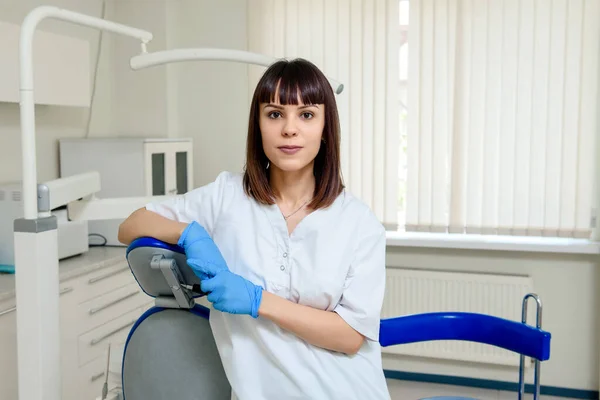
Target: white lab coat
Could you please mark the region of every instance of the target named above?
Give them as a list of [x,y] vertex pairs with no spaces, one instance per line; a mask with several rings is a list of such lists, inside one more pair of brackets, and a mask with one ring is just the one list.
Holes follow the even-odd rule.
[[146,208],[169,218],[189,223],[194,220],[205,227],[221,251],[231,271],[242,276],[270,292],[294,302],[319,309],[337,312],[347,323],[367,338],[359,352],[352,356],[319,348],[308,343],[266,319],[211,311],[210,322],[226,373],[235,394],[241,400],[318,399],[371,400],[390,399],[383,373],[379,341],[379,323],[385,283],[385,230],[367,206],[345,190],[329,208],[317,210],[305,217],[290,235],[279,207],[262,205],[244,194],[241,174],[223,172],[212,183],[165,202],[148,204]]

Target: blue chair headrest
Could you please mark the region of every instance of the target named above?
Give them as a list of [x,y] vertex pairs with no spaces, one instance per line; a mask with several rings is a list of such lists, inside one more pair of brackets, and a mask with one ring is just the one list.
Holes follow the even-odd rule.
[[203,295],[199,290],[200,280],[188,265],[184,250],[180,247],[153,238],[143,237],[135,240],[127,247],[126,258],[136,280],[144,292],[151,297],[174,300],[182,289],[173,287],[178,283],[196,287],[197,292],[190,291],[185,293],[191,298],[199,297]]

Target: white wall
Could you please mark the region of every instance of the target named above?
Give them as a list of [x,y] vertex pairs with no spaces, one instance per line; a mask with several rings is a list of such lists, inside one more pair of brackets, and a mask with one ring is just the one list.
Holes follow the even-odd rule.
[[[115,37],[113,45],[113,77],[114,91],[113,102],[119,106],[113,109],[114,132],[111,136],[164,137],[168,136],[166,71],[165,67],[157,67],[134,71],[130,68],[129,63],[131,57],[140,53],[141,49],[139,41],[123,37]],[[163,0],[138,1],[134,0],[113,0],[115,12],[114,21],[150,31],[153,35],[153,39],[148,46],[148,51],[166,50],[166,43],[168,35],[165,14],[170,1]]]
[[[58,147],[56,139],[60,137],[83,137],[86,131],[89,109],[52,106],[36,106],[36,114],[38,177],[40,181],[56,178],[58,174]],[[10,103],[0,103],[0,182],[19,180],[21,176],[21,156],[19,112],[18,104]],[[112,75],[111,42],[107,40],[103,45],[99,67],[97,88],[90,128],[90,135],[104,134],[112,131],[113,120],[110,116],[112,107]],[[0,20],[21,24],[25,16],[32,8],[42,5],[53,5],[95,16],[101,16],[102,0],[51,0],[47,1],[35,0],[3,0],[0,4]],[[53,20],[45,20],[40,23],[39,29],[83,38],[90,41],[90,65],[95,66],[99,33],[95,30]],[[106,17],[110,18],[113,14],[112,5],[109,1],[106,8]]]
[[[448,271],[475,272],[532,276],[534,291],[539,294],[543,303],[543,328],[552,334],[550,360],[542,364],[542,385],[589,390],[598,390],[599,380],[599,361],[600,350],[597,337],[600,305],[600,272],[598,258],[593,256],[511,252],[505,251],[484,251],[449,249],[423,249],[404,247],[388,248],[387,265],[391,268],[397,267]],[[386,368],[403,371],[518,382],[518,369],[493,367],[488,365],[463,363],[396,356],[385,356]],[[535,302],[531,301],[529,307],[534,307]]]
[[[213,180],[221,170],[241,171],[244,162],[249,102],[247,97],[248,85],[248,73],[247,66],[243,64],[220,62],[196,62],[172,65],[170,81],[173,85],[171,95],[171,120],[175,122],[170,127],[176,137],[194,137],[194,168],[196,186]],[[174,48],[203,47],[216,47],[247,50],[246,17],[247,5],[246,0],[182,0],[173,3],[168,16],[169,47]]]
[[[195,144],[195,185],[209,183],[222,169],[241,170],[243,163],[248,103],[247,96],[248,75],[246,65],[229,63],[186,63],[133,71],[129,67],[129,58],[140,51],[138,42],[130,38],[105,32],[102,42],[95,96],[91,112],[89,136],[135,137],[193,137]],[[177,47],[225,47],[246,50],[246,0],[209,1],[183,0],[107,0],[105,18],[151,31],[155,37],[148,47],[149,52]],[[90,109],[52,106],[36,106],[37,169],[39,182],[59,177],[58,147],[57,139],[63,137],[85,137]],[[19,106],[13,103],[0,103],[0,182],[19,180],[21,176]],[[0,19],[19,24],[31,9],[40,5],[54,5],[90,15],[101,16],[102,0],[59,0],[39,1],[5,0],[0,3]],[[92,76],[99,42],[99,31],[59,21],[45,20],[38,28],[90,40]]]

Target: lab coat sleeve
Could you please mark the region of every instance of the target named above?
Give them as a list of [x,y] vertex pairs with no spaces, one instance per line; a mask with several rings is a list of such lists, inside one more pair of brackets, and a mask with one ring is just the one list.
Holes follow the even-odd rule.
[[167,200],[158,202],[153,202],[146,204],[146,209],[157,213],[167,218],[185,223],[189,223],[195,221],[201,225],[211,234],[222,209],[229,201],[232,196],[230,189],[233,177],[231,173],[227,172],[221,172],[213,182]]
[[385,290],[386,272],[385,261],[386,245],[385,228],[372,216],[366,224],[362,225],[367,231],[358,241],[352,263],[347,275],[341,300],[334,309],[349,325],[368,339],[375,341],[379,341],[379,332],[381,312]]

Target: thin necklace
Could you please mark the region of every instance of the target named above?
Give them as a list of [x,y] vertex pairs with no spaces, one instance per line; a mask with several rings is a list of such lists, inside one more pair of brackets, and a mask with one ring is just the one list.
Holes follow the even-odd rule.
[[303,208],[308,204],[310,200],[307,200],[306,202],[302,204],[299,208],[294,211],[286,216],[282,211],[283,218],[286,220],[293,215],[299,211]]

